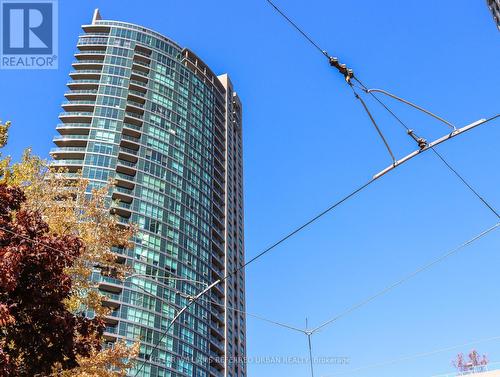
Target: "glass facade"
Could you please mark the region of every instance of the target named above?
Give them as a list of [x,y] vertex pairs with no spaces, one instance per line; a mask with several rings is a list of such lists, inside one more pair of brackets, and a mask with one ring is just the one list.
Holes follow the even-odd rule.
[[232,276],[189,309],[162,338],[172,318],[188,301],[190,295],[196,295],[204,286],[222,277],[244,261],[241,104],[227,75],[217,76],[193,53],[155,32],[133,24],[102,20],[96,10],[92,24],[83,26],[84,33],[79,39],[62,114],[57,129],[60,135],[53,138],[57,147],[51,151],[55,166],[66,167],[69,177],[79,171],[97,188],[112,179],[117,183],[110,196],[119,201],[111,203],[111,211],[118,215],[121,222],[137,224],[139,229],[131,249],[115,250],[120,261],[132,267],[133,275],[124,282],[100,276],[97,272],[93,275],[113,312],[108,318],[105,336],[110,346],[118,339],[142,342],[136,369],[129,373],[133,377],[140,368],[139,376],[246,377],[244,272]]

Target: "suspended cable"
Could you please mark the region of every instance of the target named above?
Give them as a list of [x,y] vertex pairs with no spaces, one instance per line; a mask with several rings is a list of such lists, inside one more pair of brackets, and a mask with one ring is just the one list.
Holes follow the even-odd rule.
[[[454,173],[459,179],[497,218],[500,218],[500,214],[484,197],[480,195],[478,191],[445,159],[443,155],[438,152],[434,146],[430,148],[434,153],[452,173]],[[393,111],[377,96],[375,94],[373,90],[369,90],[359,79],[355,78],[356,81],[364,88],[366,93],[370,94],[384,109],[388,111],[391,116],[396,119],[396,121],[406,129],[408,133],[412,132],[409,126],[407,126],[397,114]],[[421,109],[425,112],[431,115],[440,119],[444,122],[454,127],[452,124],[419,107]],[[487,121],[491,121],[500,117],[500,114],[487,119]],[[400,98],[395,96],[393,97]]]
[[268,3],[284,18],[313,46],[324,56],[327,58],[330,58],[329,54],[318,45],[308,34],[304,31],[293,21],[279,8],[270,0],[267,0]]
[[368,115],[377,132],[379,136],[382,140],[391,157],[393,164],[397,163],[396,162],[396,159],[386,139],[371,113],[368,108],[368,107],[363,99],[361,98],[352,85],[350,86],[354,94],[355,98],[359,100],[363,107],[365,111]]
[[315,333],[353,312],[368,304],[378,298],[388,293],[397,287],[412,279],[421,273],[428,270],[432,267],[457,253],[464,248],[468,246],[500,227],[500,222],[499,222],[458,246],[419,268],[413,272],[409,274],[392,284],[375,294],[349,308],[340,314],[325,322],[311,331]]
[[371,369],[378,368],[394,364],[401,362],[420,358],[430,356],[441,353],[449,351],[456,349],[493,341],[500,340],[500,335],[495,337],[473,341],[457,345],[426,352],[405,356],[398,358],[382,362],[355,368],[348,370],[335,373],[323,377],[332,377],[354,373]]
[[477,190],[473,188],[471,184],[454,168],[450,164],[434,147],[432,150],[437,157],[444,163],[446,167],[454,173],[464,184],[486,207],[498,218],[500,219],[500,215],[494,207],[483,197],[479,194]]

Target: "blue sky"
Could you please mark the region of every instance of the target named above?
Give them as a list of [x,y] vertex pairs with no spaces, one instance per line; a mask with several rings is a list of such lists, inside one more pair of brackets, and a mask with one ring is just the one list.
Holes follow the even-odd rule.
[[[343,80],[325,61],[275,14],[265,1],[169,1],[61,0],[60,5],[59,70],[49,71],[0,71],[1,95],[0,118],[14,122],[7,152],[17,158],[27,145],[43,156],[50,150],[81,24],[90,22],[94,7],[99,7],[104,18],[127,21],[148,26],[193,49],[217,73],[229,72],[244,104],[247,256],[252,256],[386,166],[390,161],[371,124]],[[248,312],[302,327],[307,316],[312,326],[321,323],[495,223],[495,217],[483,207],[433,155],[427,154],[392,173],[247,269]],[[460,126],[500,112],[498,61],[500,61],[500,36],[483,1],[399,1],[277,0],[279,4],[328,51],[352,67],[368,86],[384,88],[425,106]],[[500,335],[498,320],[500,312],[499,235],[498,231],[408,283],[328,327],[313,339],[315,355],[349,357],[350,365],[318,365],[316,376],[325,376],[368,365]],[[438,148],[495,206],[500,207],[499,131],[498,120]],[[248,318],[248,357],[308,356],[305,336]],[[350,376],[431,376],[451,370],[450,361],[458,351],[468,352],[471,347],[462,348],[345,375]],[[404,155],[416,147],[394,122],[372,101],[368,102],[398,156]],[[447,132],[442,125],[396,103],[393,108],[418,133],[431,140]],[[308,376],[307,365],[249,364],[250,377]],[[500,361],[500,340],[475,346],[493,361]]]

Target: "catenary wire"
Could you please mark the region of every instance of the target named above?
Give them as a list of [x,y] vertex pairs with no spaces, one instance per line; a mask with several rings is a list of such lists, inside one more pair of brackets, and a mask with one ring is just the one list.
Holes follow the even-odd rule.
[[461,250],[500,227],[500,222],[499,222],[468,240],[457,247],[447,252],[409,274],[375,294],[354,305],[343,312],[313,329],[312,332],[315,333],[362,307],[368,304],[378,298],[388,293],[397,287],[410,280],[416,276],[457,253]]
[[267,0],[268,3],[283,17],[298,31],[301,35],[325,57],[329,58],[329,57],[328,53],[319,46],[311,37],[292,20],[279,8],[270,0]]
[[322,376],[323,377],[332,377],[354,373],[371,369],[378,368],[394,364],[401,362],[420,358],[430,356],[441,353],[449,351],[456,349],[493,341],[500,340],[500,336],[493,337],[469,342],[435,350],[406,356],[381,362],[359,367],[352,369],[335,373],[333,374]]
[[[500,218],[499,212],[475,190],[471,184],[465,180],[465,178],[455,169],[451,165],[443,156],[432,147],[431,149],[436,155],[464,184],[497,218]],[[331,59],[327,52],[323,49],[300,27],[292,20],[279,8],[270,0],[266,0],[282,17],[308,41],[328,59]],[[352,78],[359,83],[364,91],[368,93],[382,106],[409,132],[410,128],[377,96],[373,93],[368,91],[368,87],[363,84],[357,77],[353,75]],[[380,136],[384,142],[392,158],[395,159],[385,138],[372,118],[366,105],[361,100],[361,103],[371,118]],[[497,118],[499,116],[495,116],[493,119]],[[353,90],[355,89],[350,85]]]
[[[497,218],[500,218],[500,214],[465,178],[446,160],[442,154],[437,151],[435,147],[431,147],[431,149],[434,153],[451,172],[456,175],[461,182],[492,212]],[[382,107],[389,112],[391,116],[395,118],[400,125],[402,125],[409,132],[410,128],[388,105],[372,92],[367,92],[367,88],[359,79],[355,78],[356,81],[362,86],[363,90],[371,95]],[[495,115],[487,120],[490,121],[498,118],[500,115]]]

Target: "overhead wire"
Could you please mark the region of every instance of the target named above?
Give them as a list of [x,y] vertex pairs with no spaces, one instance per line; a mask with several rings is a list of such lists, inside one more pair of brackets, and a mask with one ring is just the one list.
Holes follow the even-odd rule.
[[500,222],[484,230],[475,236],[442,255],[434,259],[430,262],[420,267],[416,270],[400,279],[373,295],[363,300],[342,312],[338,315],[326,321],[322,324],[312,330],[312,333],[316,333],[326,327],[366,305],[378,298],[388,293],[397,287],[412,279],[421,273],[428,270],[435,265],[447,259],[478,240],[500,227]]
[[[471,183],[466,180],[451,164],[442,154],[437,151],[435,147],[431,147],[431,149],[434,153],[449,170],[458,177],[458,178],[492,213],[498,218],[500,218],[499,212],[474,188]],[[409,126],[388,106],[377,96],[373,92],[369,92],[366,87],[359,79],[355,78],[356,81],[363,87],[365,92],[369,94],[402,126],[407,130],[407,132],[411,130]],[[500,115],[495,115],[487,120],[492,120],[497,119]],[[451,125],[453,127],[448,121],[442,120],[444,122]]]
[[479,344],[493,341],[500,340],[500,336],[493,337],[469,342],[434,350],[433,351],[423,352],[411,355],[404,356],[397,358],[355,368],[323,376],[321,377],[333,377],[350,374],[354,373],[382,367],[394,364],[405,361],[426,357],[445,352],[460,348],[467,347]]
[[[360,80],[357,76],[352,73],[346,77],[345,71],[340,71],[344,75],[348,84],[354,92],[356,98],[359,99],[364,109],[368,114],[379,135],[383,141],[391,156],[394,162],[396,161],[391,149],[387,141],[369,110],[366,104],[357,93],[354,88],[353,80],[361,85],[361,89],[367,93],[373,98],[401,124],[409,133],[411,130],[395,113],[392,109],[388,106]],[[460,180],[497,218],[500,218],[499,212],[482,196],[478,192],[456,169],[452,167],[450,163],[433,147],[430,148],[436,155]],[[331,62],[332,57],[322,48],[299,26],[292,20],[277,6],[270,0],[266,0],[280,15],[284,17],[286,21],[302,35],[306,38],[306,40],[318,50]],[[455,126],[446,120],[410,102],[388,93],[388,95],[422,111],[455,129]],[[498,115],[490,119],[496,119]]]

